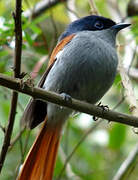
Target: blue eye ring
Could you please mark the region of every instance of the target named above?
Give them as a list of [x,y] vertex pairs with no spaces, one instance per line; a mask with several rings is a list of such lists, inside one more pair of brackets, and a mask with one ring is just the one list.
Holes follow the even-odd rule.
[[97,29],[103,29],[104,26],[102,22],[100,21],[96,21],[94,25]]

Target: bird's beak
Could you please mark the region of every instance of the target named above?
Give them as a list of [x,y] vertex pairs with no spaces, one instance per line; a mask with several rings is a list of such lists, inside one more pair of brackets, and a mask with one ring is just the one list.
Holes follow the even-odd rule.
[[121,24],[117,24],[111,27],[111,29],[113,29],[119,31],[131,25],[132,24],[119,23]]

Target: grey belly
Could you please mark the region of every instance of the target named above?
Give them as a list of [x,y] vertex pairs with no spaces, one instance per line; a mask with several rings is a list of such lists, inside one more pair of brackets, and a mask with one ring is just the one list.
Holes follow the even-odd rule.
[[[60,63],[57,62],[53,68],[51,70],[47,78],[43,88],[47,90],[53,91],[59,93],[64,93],[68,94],[72,97],[81,100],[86,101],[92,103],[96,103],[105,94],[112,84],[115,77],[116,72],[115,68],[108,65],[106,67],[101,64],[96,65],[95,63],[89,65],[85,60],[84,62],[79,64],[79,66],[74,64],[68,63],[64,64]],[[94,66],[95,67],[97,68],[95,70]]]

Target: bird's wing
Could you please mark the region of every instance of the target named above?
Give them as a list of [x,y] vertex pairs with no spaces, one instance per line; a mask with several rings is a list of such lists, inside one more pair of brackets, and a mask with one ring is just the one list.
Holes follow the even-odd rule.
[[[21,120],[21,124],[25,124],[31,129],[35,127],[45,119],[47,112],[47,106],[46,102],[43,102],[43,101],[31,98],[30,101],[27,106],[25,110]],[[42,88],[46,78],[48,74],[51,69],[57,58],[56,57],[59,52],[72,40],[75,35],[76,34],[71,34],[73,35],[70,35],[61,40],[54,49],[51,55],[49,62],[48,67],[44,73],[41,79],[38,84],[38,87]]]

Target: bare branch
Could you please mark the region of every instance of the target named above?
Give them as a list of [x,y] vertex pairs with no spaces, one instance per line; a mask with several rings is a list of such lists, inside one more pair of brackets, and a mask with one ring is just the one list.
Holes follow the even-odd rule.
[[22,133],[25,131],[25,127],[20,130],[20,131],[12,141],[11,141],[8,151],[10,151],[15,144],[21,137]]
[[76,12],[76,8],[75,4],[76,6],[75,0],[69,0],[71,1],[67,1],[66,6],[65,6],[68,12],[68,16],[69,16],[71,22],[72,22],[78,19],[79,17],[79,16]]
[[40,15],[45,11],[50,8],[58,4],[58,3],[62,3],[68,1],[66,0],[43,0],[39,2],[35,5],[35,6],[33,10],[33,14],[31,10],[26,11],[24,12],[24,16],[28,18],[31,16],[33,18],[34,18]]
[[89,2],[91,9],[91,14],[94,14],[99,15],[99,13],[96,7],[94,0],[89,0]]
[[71,166],[68,161],[67,164],[66,162],[66,156],[62,148],[61,147],[60,145],[59,151],[61,160],[64,164],[65,162],[66,164],[66,174],[68,178],[77,180],[81,180],[81,178],[76,175],[72,170]]
[[19,78],[20,76],[21,63],[21,59],[22,43],[22,27],[21,18],[22,8],[21,10],[22,6],[21,8],[22,4],[22,0],[16,0],[16,10],[14,14],[13,12],[13,15],[15,23],[15,52],[14,67],[14,76],[15,78]]
[[138,113],[138,107],[135,95],[133,89],[131,82],[128,76],[126,71],[121,62],[120,60],[119,62],[119,67],[120,75],[122,79],[122,83],[124,87],[126,98],[127,102],[128,100],[130,111],[133,113],[131,114],[137,115]]
[[[137,81],[138,81],[138,69],[136,68],[131,67],[129,70],[129,75],[130,77]],[[127,71],[128,73],[128,70],[126,70]]]
[[[128,73],[129,75],[129,71],[132,66],[132,65],[137,54],[137,51],[138,47],[136,43],[136,47],[134,49],[131,61],[130,62],[128,69]],[[126,52],[127,52],[127,51],[126,50]]]
[[123,19],[123,15],[119,8],[118,2],[113,0],[107,0],[107,8],[110,10],[108,11],[112,13],[110,14],[120,21],[121,20]]
[[128,173],[128,171],[129,173],[131,168],[132,170],[137,162],[138,154],[138,143],[135,147],[130,153],[125,161],[123,162],[118,171],[114,177],[113,180],[121,180],[129,178],[127,177],[126,176]]
[[14,90],[22,93],[27,94],[37,99],[40,99],[44,101],[48,101],[62,106],[68,107],[75,110],[99,117],[106,119],[109,121],[113,121],[136,127],[138,127],[138,117],[134,116],[132,116],[109,110],[111,111],[105,110],[104,112],[102,108],[95,105],[91,104],[81,101],[77,100],[72,98],[72,102],[67,102],[67,101],[63,99],[63,97],[56,93],[48,91],[46,91],[40,88],[30,87],[25,83],[24,83],[19,79],[17,79],[0,74],[0,85],[7,87]]
[[[14,67],[14,77],[15,77],[19,78],[20,76],[21,57],[22,43],[22,35],[21,18],[21,14],[22,10],[21,8],[22,4],[22,0],[16,0],[16,9],[14,14],[13,12],[13,16],[15,21],[15,50]],[[9,116],[8,125],[6,129],[5,135],[1,152],[0,157],[0,172],[1,172],[6,156],[10,143],[10,141],[12,133],[14,122],[16,114],[16,110],[18,97],[18,93],[14,91],[13,92],[12,94],[11,107]]]
[[47,56],[43,56],[36,64],[33,69],[33,70],[30,74],[32,79],[35,79],[37,77],[38,73],[40,70],[45,61],[46,61],[48,57]]
[[18,96],[18,93],[14,92],[13,93],[11,103],[11,109],[9,117],[8,125],[6,130],[3,144],[0,156],[0,172],[1,172],[6,156],[8,150],[9,144],[10,146],[10,142],[13,126],[16,113],[16,108]]
[[3,133],[5,133],[5,129],[0,123],[0,129],[1,129]]

